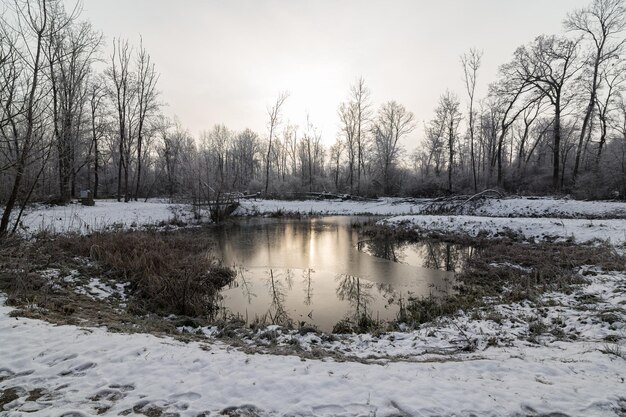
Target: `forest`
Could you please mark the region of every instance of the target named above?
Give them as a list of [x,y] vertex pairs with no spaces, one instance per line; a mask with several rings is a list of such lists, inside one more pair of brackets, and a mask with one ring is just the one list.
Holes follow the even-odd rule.
[[[81,6],[68,10],[60,0],[18,0],[3,2],[0,29],[0,202],[3,209],[0,234],[11,232],[27,204],[34,201],[64,204],[89,189],[95,198],[114,198],[126,201],[156,197],[200,201],[231,192],[286,197],[305,192],[324,192],[354,196],[438,196],[494,189],[521,195],[569,195],[586,199],[626,199],[626,146],[625,55],[626,6],[622,0],[597,0],[564,16],[561,34],[541,34],[511,52],[511,61],[503,62],[485,97],[476,94],[484,52],[476,47],[458,58],[458,72],[466,87],[461,91],[443,91],[431,114],[419,116],[428,121],[419,125],[412,111],[396,101],[374,103],[366,80],[356,74],[352,85],[346,85],[345,99],[337,108],[338,137],[326,139],[313,123],[297,127],[284,118],[282,110],[290,95],[283,91],[265,107],[267,130],[256,132],[248,128],[239,132],[219,123],[194,137],[165,104],[159,90],[160,71],[141,39],[108,39],[81,16]],[[416,150],[408,152],[401,140],[414,131],[421,138]]]
[[0,0],[0,416],[293,417],[626,416],[626,0],[437,1],[433,0]]

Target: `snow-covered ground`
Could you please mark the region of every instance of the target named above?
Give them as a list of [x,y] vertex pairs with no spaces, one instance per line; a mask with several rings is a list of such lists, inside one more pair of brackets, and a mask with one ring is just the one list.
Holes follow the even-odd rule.
[[[36,205],[27,209],[23,215],[18,230],[25,235],[31,235],[43,231],[58,233],[76,232],[83,233],[121,228],[125,229],[144,226],[174,223],[184,223],[189,224],[198,222],[189,205],[183,204],[172,204],[162,200],[151,200],[147,202],[119,202],[112,200],[97,200],[93,207],[72,204],[65,206],[52,206]],[[461,211],[478,219],[485,217],[508,218],[530,218],[540,217],[566,219],[626,219],[626,202],[591,202],[562,199],[540,198],[509,198],[505,199],[489,199],[479,205],[469,205]],[[382,198],[377,200],[367,201],[316,200],[298,201],[274,200],[243,200],[234,215],[264,215],[279,212],[286,214],[344,215],[367,214],[387,216],[420,215],[430,208],[432,200],[419,199]],[[623,224],[617,221],[607,227],[615,232],[609,232],[607,238],[619,234]],[[568,229],[562,227],[557,236],[563,237]],[[442,222],[432,216],[433,227]],[[593,223],[582,221],[582,228]],[[493,221],[501,224],[512,220]],[[205,212],[200,221],[207,221]]]
[[[36,416],[65,417],[135,415],[192,416],[225,414],[247,416],[547,416],[626,416],[626,272],[602,272],[587,268],[586,282],[571,293],[545,293],[540,308],[526,303],[493,306],[493,310],[478,318],[461,313],[413,331],[326,338],[314,333],[302,335],[277,328],[263,329],[247,343],[255,347],[256,355],[229,345],[214,337],[217,328],[201,329],[207,340],[189,343],[142,334],[112,334],[105,329],[56,326],[42,321],[12,317],[0,293],[0,415],[9,417]],[[514,233],[533,240],[573,238],[580,243],[598,239],[622,246],[626,240],[626,204],[546,199],[519,199],[491,200],[464,216],[420,216],[428,202],[387,199],[369,202],[337,201],[244,201],[237,214],[266,214],[277,211],[307,214],[377,214],[395,217],[384,220],[389,226],[493,237]],[[30,209],[23,222],[25,231],[50,230],[58,232],[102,230],[120,226],[125,228],[191,218],[189,208],[160,202],[142,203],[97,202],[95,207],[73,206]],[[93,299],[125,298],[124,288],[93,277],[76,288]],[[294,347],[321,359],[304,359],[294,354],[262,354],[279,346]],[[70,282],[77,279],[72,272],[63,278],[52,268],[43,274]],[[461,351],[469,344],[477,349],[471,353]]]
[[280,212],[284,214],[343,215],[368,214],[375,215],[395,215],[419,213],[426,203],[431,201],[426,199],[420,200],[410,200],[391,198],[382,198],[377,200],[367,201],[339,200],[264,200],[260,199],[256,200],[241,200],[241,206],[233,213],[236,215],[262,215]]
[[564,240],[573,239],[578,242],[588,242],[594,240],[608,241],[613,244],[620,245],[626,243],[626,202],[581,201],[564,199],[540,198],[523,198],[489,199],[477,205],[469,205],[464,209],[465,215],[435,215],[421,214],[432,208],[431,200],[412,200],[388,198],[374,201],[356,202],[358,201],[320,200],[294,201],[272,200],[242,201],[242,206],[234,213],[239,215],[281,213],[314,214],[369,214],[385,216],[393,216],[383,221],[386,225],[409,227],[422,231],[461,234],[472,236],[497,237],[506,236],[513,233],[530,240]]
[[503,199],[489,199],[486,204],[476,207],[471,214],[482,216],[511,217],[548,217],[581,218],[587,217],[596,218],[626,218],[626,202],[586,201],[567,199],[543,198],[507,198]]
[[[9,317],[10,308],[0,306],[0,398],[14,399],[4,405],[3,416],[75,416],[135,414],[158,415],[155,409],[181,416],[216,415],[232,407],[241,408],[238,415],[283,416],[388,416],[392,415],[429,416],[533,416],[559,412],[571,416],[621,416],[626,408],[626,360],[603,352],[607,344],[594,336],[575,343],[553,341],[533,346],[517,342],[505,347],[493,347],[473,353],[424,357],[423,361],[386,361],[377,363],[337,362],[331,359],[304,360],[296,356],[247,354],[216,341],[208,343],[185,343],[149,335],[110,334],[104,329],[82,329],[72,326],[54,326],[45,322]],[[388,338],[380,345],[392,351],[395,342],[408,354],[425,339],[407,332],[398,342]],[[370,336],[363,338],[361,345],[375,344]],[[481,335],[465,327],[465,334],[474,337]],[[431,331],[431,339],[437,340],[436,331]]]
[[572,239],[576,242],[582,243],[597,240],[607,241],[614,245],[623,245],[626,241],[626,219],[607,219],[597,220],[575,219],[541,218],[516,218],[473,216],[448,216],[410,215],[408,216],[396,216],[384,220],[381,222],[391,226],[409,228],[430,233],[434,232],[467,235],[473,237],[480,236],[489,238],[516,235],[532,241],[552,240],[559,241]]
[[70,204],[66,206],[54,206],[36,205],[27,209],[23,215],[18,229],[22,234],[29,235],[44,231],[54,233],[67,233],[71,232],[88,233],[95,231],[103,231],[118,228],[126,229],[143,226],[165,224],[176,222],[190,223],[193,219],[190,206],[183,204],[171,204],[161,200],[154,200],[146,202],[118,202],[114,200],[97,200],[95,206],[84,206],[80,204]]
[[[460,207],[464,214],[493,217],[546,217],[569,218],[626,218],[626,202],[583,201],[566,199],[544,198],[506,198],[504,199],[487,199],[483,203],[476,205],[469,203]],[[432,200],[422,199],[383,198],[376,200],[369,201],[333,200],[296,200],[292,201],[282,200],[242,200],[240,209],[235,213],[240,215],[255,214],[268,214],[280,211],[284,213],[341,215],[358,214],[367,214],[388,216],[420,214],[431,207]]]

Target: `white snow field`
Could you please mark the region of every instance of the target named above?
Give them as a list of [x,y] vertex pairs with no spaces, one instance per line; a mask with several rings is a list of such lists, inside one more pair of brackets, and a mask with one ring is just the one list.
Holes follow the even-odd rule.
[[36,205],[25,210],[18,229],[23,235],[30,235],[45,231],[53,233],[88,233],[116,228],[126,229],[136,227],[161,224],[176,221],[190,222],[192,218],[190,206],[183,204],[172,204],[162,200],[153,200],[146,202],[118,202],[114,200],[96,200],[96,204],[92,206],[84,206],[80,204],[70,204],[66,206],[54,206]]
[[386,216],[393,216],[382,221],[387,225],[407,227],[426,232],[434,232],[460,234],[472,236],[497,237],[516,233],[529,240],[555,240],[559,241],[573,239],[577,242],[589,242],[595,240],[608,241],[613,244],[620,245],[626,242],[626,203],[622,202],[583,201],[543,198],[525,198],[489,199],[476,207],[468,207],[466,215],[420,215],[432,200],[409,200],[388,198],[374,201],[359,202],[355,201],[292,201],[274,200],[242,201],[242,206],[235,214],[268,214],[276,212],[306,214],[368,214]]
[[[492,217],[546,217],[569,218],[626,218],[626,202],[584,201],[566,199],[513,197],[500,199],[489,199],[477,206],[467,205],[463,214]],[[284,213],[341,215],[358,214],[366,214],[390,216],[397,215],[420,214],[432,200],[424,199],[381,198],[376,200],[366,201],[338,200],[241,200],[241,208],[235,213],[240,215],[251,214],[267,214],[274,213],[280,210]]]
[[[331,355],[320,355],[321,359],[304,359],[298,356],[266,354],[260,345],[254,355],[228,345],[212,336],[213,331],[205,328],[206,342],[184,343],[171,338],[140,334],[109,333],[105,328],[82,328],[11,316],[0,293],[0,417],[70,417],[134,415],[192,417],[224,414],[236,416],[442,416],[446,417],[477,416],[555,416],[626,416],[626,271],[588,273],[587,282],[571,294],[545,293],[542,313],[525,304],[495,306],[505,319],[496,322],[486,317],[475,319],[464,314],[412,331],[374,335],[359,335],[325,341],[314,333],[302,335],[273,328],[277,344],[296,344],[309,353],[319,349],[340,353],[347,361],[338,361]],[[412,202],[388,199],[374,202],[326,201],[300,202],[244,201],[238,214],[284,212],[339,214],[367,213],[396,216],[383,221],[392,226],[493,237],[514,232],[532,240],[575,238],[579,243],[606,239],[613,245],[623,245],[626,240],[626,203],[536,199],[491,200],[477,209],[474,216],[417,216],[426,201]],[[118,225],[125,228],[169,221],[178,210],[178,217],[190,216],[188,208],[160,202],[130,204],[98,200],[95,207],[31,208],[23,222],[28,233],[43,230],[88,232]],[[529,317],[576,334],[575,340],[562,341],[547,332],[538,336],[534,344],[528,341]],[[95,298],[105,298],[122,290],[92,279],[84,290]],[[459,350],[470,340],[477,348],[473,353]],[[581,308],[581,300],[595,299],[590,308]],[[611,314],[611,320],[599,318],[600,314]]]
[[[29,208],[23,214],[18,230],[24,235],[32,235],[42,231],[56,233],[104,231],[115,228],[124,229],[181,221],[189,224],[197,222],[189,205],[169,203],[163,200],[151,200],[147,202],[119,202],[112,200],[97,200],[96,205],[91,207],[74,204],[63,206],[52,206],[36,205]],[[485,229],[514,221],[510,217],[519,218],[518,222],[527,222],[526,218],[547,217],[581,221],[571,223],[574,227],[582,230],[595,223],[600,225],[606,222],[585,221],[585,219],[610,219],[606,228],[614,230],[606,237],[617,237],[624,228],[625,221],[614,219],[626,219],[626,202],[592,202],[544,198],[487,199],[483,204],[467,209],[476,224],[471,228],[476,229],[485,217],[508,218],[483,227]],[[265,215],[280,211],[286,214],[345,215],[366,214],[386,216],[419,215],[432,200],[424,199],[413,199],[383,198],[371,201],[312,200],[302,201],[268,200],[243,200],[235,215]],[[550,220],[536,220],[534,228],[550,226],[556,237],[569,237],[567,227],[558,227],[557,220],[550,224]],[[433,228],[442,227],[442,219],[450,216],[422,217],[420,225],[428,221]],[[540,231],[528,231],[529,236],[540,235]],[[602,226],[592,233],[602,233]],[[467,231],[460,224],[460,232]],[[204,215],[201,221],[208,221]],[[626,239],[623,232],[620,239]]]
[[493,238],[516,234],[528,240],[535,241],[551,240],[560,241],[572,239],[576,242],[583,243],[599,240],[606,241],[615,245],[623,245],[626,241],[626,220],[620,219],[606,219],[596,220],[545,218],[519,218],[468,216],[448,216],[412,215],[410,216],[397,216],[386,219],[381,222],[392,226],[409,228],[430,233],[434,232],[467,235],[473,237],[481,236]]
[[[569,343],[563,342],[528,348],[494,348],[466,357],[461,356],[421,362],[388,362],[377,364],[323,360],[303,360],[296,356],[252,355],[243,353],[217,342],[211,344],[185,343],[146,335],[110,334],[104,329],[82,329],[72,326],[54,326],[37,320],[9,318],[9,308],[0,306],[0,390],[12,387],[18,398],[5,405],[2,415],[8,417],[26,416],[77,417],[96,415],[148,415],[154,407],[179,416],[216,415],[230,407],[241,407],[239,415],[284,416],[535,416],[558,412],[571,416],[621,416],[626,405],[626,361],[600,352],[598,342]],[[33,392],[39,392],[40,398],[27,400]]]

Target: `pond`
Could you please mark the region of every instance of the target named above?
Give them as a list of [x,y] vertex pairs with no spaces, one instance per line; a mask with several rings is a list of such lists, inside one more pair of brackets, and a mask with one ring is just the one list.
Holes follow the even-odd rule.
[[436,297],[453,292],[455,274],[472,254],[471,248],[438,242],[405,243],[365,238],[354,225],[373,219],[368,217],[348,216],[333,216],[307,219],[257,218],[239,220],[218,229],[214,239],[214,252],[226,266],[232,266],[237,272],[236,279],[222,291],[221,309],[224,315],[237,316],[250,323],[255,321],[283,325],[313,325],[321,330],[330,332],[335,324],[344,319],[354,319],[365,314],[373,320],[390,321],[397,318],[399,303],[409,297]]

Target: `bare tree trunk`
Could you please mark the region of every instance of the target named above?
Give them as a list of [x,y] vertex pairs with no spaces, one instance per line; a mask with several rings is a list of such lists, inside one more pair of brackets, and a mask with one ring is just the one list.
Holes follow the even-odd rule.
[[0,220],[0,238],[6,237],[11,214],[15,206],[25,172],[27,162],[31,149],[31,143],[33,139],[33,134],[35,118],[34,111],[39,78],[41,56],[43,36],[47,27],[47,9],[46,0],[41,0],[40,7],[40,17],[41,21],[39,25],[34,21],[29,7],[30,24],[37,36],[35,48],[35,54],[32,69],[32,78],[26,111],[26,130],[22,147],[16,166],[16,173],[9,197],[6,203],[2,217]]
[[498,186],[503,187],[503,173],[502,154],[502,150],[504,139],[505,139],[506,131],[502,131],[498,140],[497,149],[497,182]]
[[449,150],[448,173],[448,190],[451,194],[452,190],[452,176],[454,157],[454,119],[451,115],[450,120],[449,133],[448,142]]
[[481,64],[482,52],[472,49],[469,54],[465,54],[461,57],[461,61],[464,71],[464,75],[467,92],[470,100],[469,113],[470,152],[472,176],[473,181],[474,191],[478,193],[476,165],[476,160],[474,146],[475,137],[474,102],[477,74]]
[[119,202],[121,201],[122,187],[122,169],[124,154],[124,144],[123,140],[124,137],[123,128],[120,128],[120,134],[118,152],[119,150],[118,167],[118,171],[117,194],[117,201]]
[[271,159],[272,143],[273,136],[280,119],[280,114],[281,108],[285,101],[288,97],[288,93],[284,92],[279,94],[275,104],[272,108],[268,109],[268,114],[270,118],[269,128],[270,126],[268,149],[266,158],[265,193],[266,195],[268,193],[269,183],[269,179]]
[[137,150],[137,166],[136,181],[136,185],[134,195],[134,200],[137,201],[140,189],[141,178],[142,158],[142,135],[140,134],[138,135]]
[[559,171],[560,157],[561,131],[561,115],[560,98],[558,98],[555,107],[554,133],[553,148],[553,174],[552,183],[554,191],[560,191]]
[[266,163],[265,184],[265,193],[267,196],[269,185],[270,162],[271,155],[272,143],[272,139],[274,127],[273,123],[271,123],[270,130],[268,148],[266,159]]
[[151,111],[159,107],[156,102],[157,96],[156,87],[159,77],[154,66],[151,62],[151,58],[141,43],[138,55],[138,77],[137,81],[138,99],[138,113],[137,148],[137,161],[136,184],[134,194],[135,201],[137,201],[141,186],[141,179],[143,152],[143,136],[146,119]]

